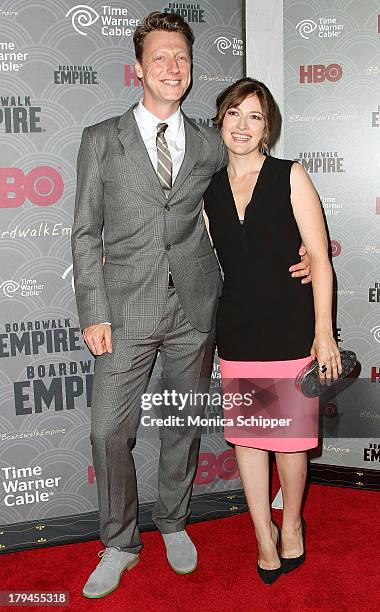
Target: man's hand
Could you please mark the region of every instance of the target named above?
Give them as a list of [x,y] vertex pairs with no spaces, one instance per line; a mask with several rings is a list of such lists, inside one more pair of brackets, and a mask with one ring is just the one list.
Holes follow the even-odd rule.
[[302,244],[299,250],[299,254],[301,257],[300,263],[293,265],[289,268],[289,273],[290,271],[293,278],[302,278],[301,283],[304,284],[311,282],[312,278],[311,274],[310,261],[307,252],[306,247]]
[[98,324],[87,327],[84,331],[83,336],[85,341],[87,345],[91,352],[95,355],[101,355],[106,352],[112,353],[111,325],[106,324]]

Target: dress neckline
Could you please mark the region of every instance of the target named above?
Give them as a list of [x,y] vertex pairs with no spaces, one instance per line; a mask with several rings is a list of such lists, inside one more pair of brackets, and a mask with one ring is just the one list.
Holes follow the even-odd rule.
[[259,171],[256,182],[252,190],[251,196],[249,201],[246,207],[245,206],[244,214],[243,218],[240,218],[233,193],[228,173],[227,166],[225,168],[225,175],[227,182],[231,198],[232,204],[234,208],[235,213],[235,217],[237,220],[240,227],[243,226],[246,219],[247,211],[251,205],[259,183],[263,173],[264,166],[266,166],[267,161],[269,158],[269,156],[266,156]]

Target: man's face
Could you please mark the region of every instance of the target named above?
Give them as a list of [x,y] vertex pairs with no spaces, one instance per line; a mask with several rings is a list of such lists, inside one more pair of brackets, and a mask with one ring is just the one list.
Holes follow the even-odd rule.
[[178,107],[181,99],[190,85],[190,78],[191,62],[185,37],[181,33],[160,31],[153,31],[148,34],[144,40],[142,62],[136,61],[135,68],[137,76],[142,79],[144,90],[144,105],[154,114],[158,114],[166,109],[172,109]]

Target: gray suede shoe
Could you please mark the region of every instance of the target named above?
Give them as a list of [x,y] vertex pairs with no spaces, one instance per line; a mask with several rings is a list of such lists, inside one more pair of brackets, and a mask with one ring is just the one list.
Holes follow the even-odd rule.
[[185,574],[193,572],[196,568],[197,564],[197,551],[195,546],[185,530],[168,534],[161,534],[166,547],[167,557],[169,564],[176,573],[181,574]]
[[123,551],[116,547],[109,547],[97,553],[101,560],[95,569],[89,577],[82,591],[83,596],[89,598],[100,598],[109,594],[117,588],[119,584],[122,575],[125,570],[129,570],[136,566],[139,561],[139,555]]

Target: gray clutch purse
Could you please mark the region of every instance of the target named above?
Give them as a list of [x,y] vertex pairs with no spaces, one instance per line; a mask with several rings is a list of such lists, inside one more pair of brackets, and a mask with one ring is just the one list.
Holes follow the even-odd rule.
[[342,369],[342,373],[337,380],[329,379],[328,384],[322,384],[320,381],[318,363],[315,359],[305,366],[297,376],[295,383],[297,389],[303,393],[306,397],[310,398],[319,396],[332,387],[343,378],[349,375],[353,370],[357,362],[356,354],[352,351],[346,350],[340,350]]

